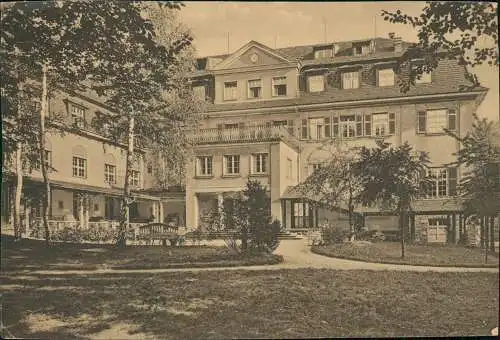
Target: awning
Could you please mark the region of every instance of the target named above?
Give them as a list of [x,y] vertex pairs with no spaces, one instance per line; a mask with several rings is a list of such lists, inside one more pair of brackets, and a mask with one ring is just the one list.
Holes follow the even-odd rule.
[[[104,194],[114,196],[123,196],[123,189],[119,188],[111,188],[99,187],[83,184],[67,182],[63,181],[51,180],[50,181],[51,188],[57,188],[69,190],[84,191],[83,192]],[[136,191],[132,191],[131,193],[133,197],[151,200],[160,200],[160,197],[144,194]],[[32,182],[39,183],[37,184],[43,183],[42,179],[29,177],[25,180]]]
[[[422,199],[413,201],[411,206],[414,213],[422,214],[427,213],[431,214],[438,213],[457,213],[463,211],[462,201],[458,198],[442,198],[440,199]],[[296,186],[288,186],[279,199],[285,200],[296,199],[303,199],[315,202],[321,203],[321,197],[310,193],[306,194],[302,193]],[[366,215],[379,215],[383,214],[385,215],[394,214],[393,212],[381,209],[377,207],[355,206],[354,212]],[[348,208],[346,204],[340,204],[336,209],[347,212]]]

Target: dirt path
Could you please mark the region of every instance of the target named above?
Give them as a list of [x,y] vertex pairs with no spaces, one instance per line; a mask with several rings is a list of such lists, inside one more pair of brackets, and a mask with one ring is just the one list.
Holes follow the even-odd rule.
[[[157,273],[180,272],[219,271],[236,270],[253,270],[257,271],[266,270],[292,269],[305,268],[318,268],[344,270],[388,270],[411,271],[424,272],[428,271],[441,272],[498,272],[499,268],[472,268],[450,267],[434,267],[388,264],[371,263],[333,258],[312,253],[308,245],[306,240],[283,240],[275,253],[280,254],[284,257],[284,262],[276,265],[241,266],[235,267],[201,268],[150,269],[109,269],[87,270],[47,270],[25,271],[16,271],[15,273],[42,275],[77,275],[121,273]],[[7,274],[14,274],[14,271]]]

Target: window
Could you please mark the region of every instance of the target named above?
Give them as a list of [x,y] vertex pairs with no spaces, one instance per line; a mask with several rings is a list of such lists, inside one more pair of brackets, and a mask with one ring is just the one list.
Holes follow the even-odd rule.
[[395,82],[394,72],[392,68],[388,69],[382,69],[378,70],[378,85],[379,87],[388,86],[392,86],[396,83]]
[[315,53],[315,59],[332,58],[333,56],[333,48],[328,48],[326,49],[316,50]]
[[115,184],[116,182],[116,166],[109,164],[105,164],[104,173],[105,182],[111,184]]
[[[47,169],[49,172],[52,166],[52,155],[51,151],[47,150],[45,150],[45,155],[44,155],[47,167]],[[34,169],[39,170],[41,169],[41,162],[38,160],[34,165]]]
[[312,170],[310,174],[311,174],[320,169],[321,169],[323,164],[321,163],[313,163],[312,165],[311,163],[311,168]]
[[275,96],[286,96],[287,92],[286,77],[274,77],[272,80],[272,95]]
[[431,168],[427,170],[427,177],[430,181],[429,186],[427,189],[426,196],[429,198],[438,198],[456,195],[457,177],[457,168]]
[[350,115],[348,116],[341,116],[340,119],[340,123],[341,135],[346,138],[349,137],[354,137],[356,134],[356,124],[355,115]]
[[240,172],[240,156],[238,155],[226,155],[225,157],[224,155],[225,169],[225,174],[232,175],[239,174]]
[[83,158],[73,156],[72,167],[73,177],[86,178],[86,176],[87,160]]
[[420,111],[417,113],[418,125],[417,129],[418,133],[444,133],[443,129],[446,128],[453,131],[456,130],[456,123],[457,119],[456,114],[456,110],[452,109],[449,110],[445,109],[439,109],[435,110]]
[[309,76],[308,79],[308,86],[309,92],[320,92],[324,91],[324,76],[322,75],[316,75],[314,76]]
[[148,164],[147,169],[148,174],[152,174],[153,172],[153,166],[150,164]]
[[260,154],[256,154],[252,155],[252,172],[255,174],[262,174],[267,173],[268,161],[268,154],[266,153],[262,153]]
[[293,164],[291,159],[287,158],[287,179],[292,179],[293,175]]
[[73,122],[74,125],[82,129],[85,125],[85,108],[74,104],[70,104],[71,114]]
[[280,121],[273,121],[273,126],[278,127],[282,127],[286,128],[288,133],[293,136],[294,134],[295,136],[294,125],[294,121],[292,120],[282,120]]
[[198,157],[197,158],[197,175],[200,176],[210,176],[213,174],[212,169],[212,157],[210,156],[200,156]]
[[325,126],[324,118],[310,118],[309,121],[310,134],[310,139],[319,140],[323,138],[324,138],[324,124]]
[[352,72],[346,72],[342,73],[342,85],[343,89],[352,89],[359,88],[359,73],[358,71],[354,71]]
[[236,100],[237,98],[237,82],[235,81],[231,82],[228,82],[224,83],[224,100]]
[[420,76],[420,78],[418,78],[418,75],[415,79],[415,83],[418,84],[431,83],[432,81],[432,79],[431,72],[423,72]]
[[200,99],[204,101],[206,98],[206,89],[204,85],[200,85],[198,86],[194,86],[193,89],[194,94]]
[[227,124],[224,124],[224,129],[238,129],[239,125],[238,123],[231,123]]
[[248,83],[248,98],[252,98],[252,99],[261,97],[261,81],[260,79],[258,80],[249,80]]
[[131,170],[130,175],[130,185],[135,187],[139,187],[140,185],[140,172],[135,170]]
[[62,200],[58,201],[58,209],[62,210],[63,208],[64,210],[64,201],[60,201]]
[[[395,132],[395,113],[378,113],[373,115],[372,122],[373,136],[384,136],[396,133]],[[365,135],[370,135],[366,129],[366,125],[367,123],[365,119]]]

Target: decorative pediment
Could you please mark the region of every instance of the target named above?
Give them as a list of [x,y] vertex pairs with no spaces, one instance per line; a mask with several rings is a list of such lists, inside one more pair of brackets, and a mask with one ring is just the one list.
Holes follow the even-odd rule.
[[235,52],[213,68],[215,70],[231,69],[236,68],[283,64],[293,62],[293,59],[266,46],[254,41],[251,41]]

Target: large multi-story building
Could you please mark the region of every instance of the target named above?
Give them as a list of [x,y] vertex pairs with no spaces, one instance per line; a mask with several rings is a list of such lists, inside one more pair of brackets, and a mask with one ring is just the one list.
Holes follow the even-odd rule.
[[[123,192],[126,158],[126,146],[103,136],[102,130],[96,128],[92,123],[96,113],[110,110],[95,93],[89,90],[78,93],[58,90],[49,98],[48,113],[59,121],[49,126],[45,141],[48,164],[50,169],[48,175],[51,185],[51,203],[49,207],[49,218],[52,225],[64,225],[68,222],[74,222],[81,226],[87,226],[91,223],[117,223],[120,215],[120,198]],[[153,160],[144,149],[136,148],[133,169],[131,173],[131,185],[134,201],[130,207],[130,215],[131,221],[143,222],[152,220],[163,221],[171,217],[184,224],[184,196],[182,192],[171,192],[167,190],[157,190]],[[41,213],[40,193],[44,190],[40,164],[34,164],[31,168],[25,161],[22,206],[22,219],[27,227],[39,218]],[[12,221],[14,194],[16,179],[13,173],[4,173],[2,177],[2,224],[6,225]]]
[[[397,60],[403,56],[410,44],[392,35],[387,39],[383,38],[274,49],[254,41],[248,43],[233,53],[198,59],[198,68],[192,77],[194,91],[209,103],[202,129],[197,133],[193,159],[187,164],[186,189],[186,222],[189,227],[202,226],[213,209],[230,193],[241,191],[249,178],[256,178],[268,187],[272,205],[272,213],[289,231],[318,226],[327,220],[342,223],[346,223],[345,208],[329,211],[311,203],[312,198],[304,197],[293,188],[329,159],[328,154],[319,149],[324,140],[335,139],[340,140],[350,146],[374,146],[376,140],[382,138],[396,146],[408,141],[416,150],[428,152],[432,164],[428,170],[434,183],[426,198],[415,202],[413,209],[414,213],[408,221],[411,238],[431,240],[443,240],[439,232],[446,226],[448,240],[454,241],[463,225],[460,202],[454,198],[457,183],[463,174],[463,169],[445,166],[455,159],[454,153],[460,148],[458,142],[445,134],[443,128],[451,130],[462,136],[472,128],[473,115],[488,89],[482,87],[471,87],[465,76],[465,68],[453,60],[443,59],[432,73],[425,73],[408,92],[402,93],[394,70]],[[356,211],[369,229],[397,228],[396,217],[373,208],[357,207]],[[412,60],[413,67],[423,60]]]

